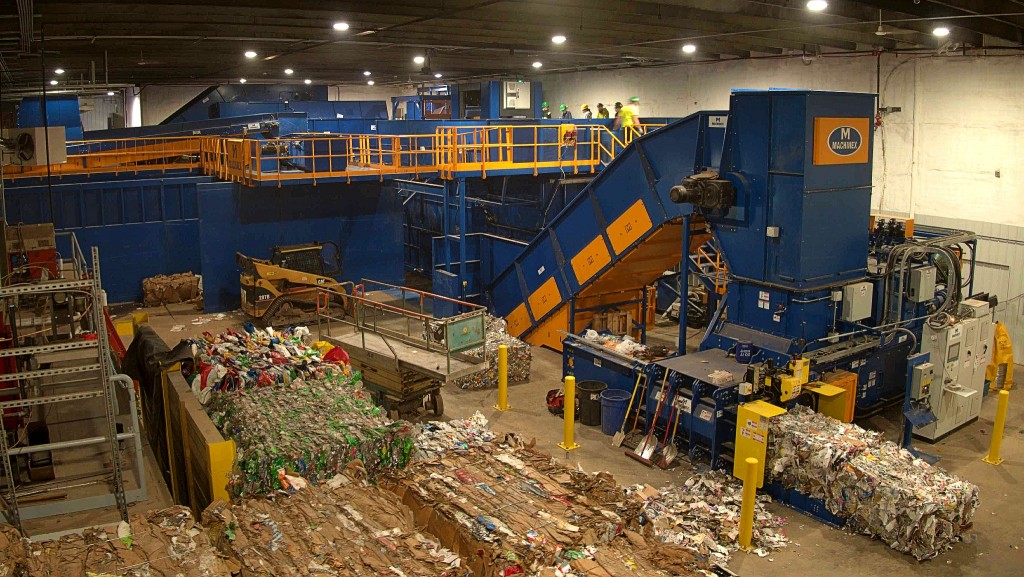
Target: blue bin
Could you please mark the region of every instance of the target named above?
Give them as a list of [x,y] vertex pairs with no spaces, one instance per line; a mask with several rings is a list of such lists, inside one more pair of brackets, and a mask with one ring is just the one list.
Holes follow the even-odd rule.
[[601,402],[601,428],[603,433],[607,435],[613,435],[621,429],[624,420],[632,392],[615,389],[607,389],[602,391],[600,396]]

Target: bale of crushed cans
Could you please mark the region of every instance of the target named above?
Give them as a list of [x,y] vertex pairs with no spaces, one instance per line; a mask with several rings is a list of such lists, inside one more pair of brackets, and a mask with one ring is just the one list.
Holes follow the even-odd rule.
[[314,483],[333,477],[350,461],[360,459],[373,479],[385,467],[405,467],[412,454],[417,428],[405,421],[391,421],[363,388],[360,374],[341,362],[330,361],[335,349],[307,344],[308,332],[293,328],[281,333],[251,329],[240,333],[231,332],[192,341],[197,352],[195,369],[190,375],[192,386],[211,420],[225,437],[234,440],[236,447],[236,461],[228,491],[235,497],[261,495],[281,488],[282,474],[299,475]]
[[519,339],[508,334],[506,321],[501,318],[487,315],[486,324],[486,346],[466,351],[466,354],[478,358],[484,358],[486,348],[487,368],[462,378],[454,381],[455,385],[463,389],[479,389],[496,388],[498,384],[498,347],[505,344],[508,348],[508,380],[510,384],[529,381],[532,361],[532,349],[530,345]]
[[771,437],[766,464],[767,475],[785,487],[823,501],[829,512],[846,520],[845,528],[877,537],[894,549],[912,555],[919,560],[932,558],[955,543],[970,529],[979,501],[978,487],[925,462],[876,433],[824,416],[800,406],[783,415],[772,419],[770,427]]

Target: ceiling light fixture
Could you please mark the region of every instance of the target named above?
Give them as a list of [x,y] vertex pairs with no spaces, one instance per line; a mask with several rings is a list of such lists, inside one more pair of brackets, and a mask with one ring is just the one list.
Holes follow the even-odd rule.
[[115,94],[115,92],[113,91],[108,91],[107,94],[107,96],[114,96]]
[[538,69],[542,67],[543,66],[542,62],[538,61],[532,63],[533,68]]
[[346,22],[335,22],[333,25],[333,29],[337,31],[345,31],[349,29],[349,24]]
[[307,79],[304,80],[304,84],[308,85],[312,83],[312,80],[307,78]]
[[372,80],[369,80],[367,83],[368,85],[372,86],[376,83]]
[[294,72],[294,70],[290,68],[286,68],[283,72],[287,75],[292,75]]
[[436,73],[435,72],[434,77],[438,79],[442,78],[442,74],[440,73]]
[[825,10],[828,6],[827,0],[809,0],[806,5],[808,10],[817,12]]
[[551,41],[555,44],[562,44],[566,41],[566,37],[563,35],[556,35],[551,38]]
[[249,50],[244,53],[244,56],[247,58],[252,59],[257,57],[257,53],[255,51]]
[[243,84],[247,82],[247,79],[245,78],[240,78],[239,81],[242,85]]
[[370,76],[372,74],[371,71],[364,71],[363,74],[365,76]]
[[415,56],[413,60],[415,64],[422,64],[426,61],[425,60],[424,56]]
[[682,48],[683,53],[691,54],[695,52],[696,50],[696,46],[692,44],[685,44]]
[[54,79],[50,81],[50,85],[57,85],[58,83],[59,82],[55,79]]
[[61,75],[65,73],[65,70],[61,68],[56,68],[54,72],[58,75]]
[[938,37],[943,37],[948,36],[950,32],[949,28],[940,26],[933,29],[933,34]]

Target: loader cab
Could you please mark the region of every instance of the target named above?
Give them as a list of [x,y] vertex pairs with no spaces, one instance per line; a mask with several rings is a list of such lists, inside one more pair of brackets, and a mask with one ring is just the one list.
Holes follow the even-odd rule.
[[319,276],[333,277],[341,272],[341,257],[339,247],[333,242],[312,243],[297,245],[274,247],[271,257],[270,262],[285,269],[298,271]]

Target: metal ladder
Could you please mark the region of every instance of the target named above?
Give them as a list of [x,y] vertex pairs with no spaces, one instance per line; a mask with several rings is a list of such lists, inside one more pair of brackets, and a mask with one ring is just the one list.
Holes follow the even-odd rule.
[[98,248],[92,247],[92,278],[80,280],[61,280],[31,284],[0,287],[0,300],[7,300],[21,295],[79,291],[91,293],[91,321],[98,338],[94,341],[87,340],[0,349],[0,357],[36,355],[40,353],[95,348],[98,362],[81,366],[30,370],[0,375],[0,381],[6,381],[58,376],[95,371],[99,372],[100,388],[96,390],[13,400],[0,402],[0,416],[8,408],[25,408],[55,403],[73,402],[103,396],[106,425],[106,436],[72,440],[20,448],[13,453],[8,444],[6,431],[0,431],[0,455],[6,487],[0,493],[0,498],[6,518],[23,534],[22,517],[11,460],[14,455],[109,442],[113,479],[113,496],[122,520],[128,522],[128,511],[120,455],[119,442],[138,434],[137,426],[134,433],[117,434],[117,405],[114,381],[124,384],[125,376],[116,376],[110,357],[110,343],[103,317],[103,306],[101,290],[101,275]]

